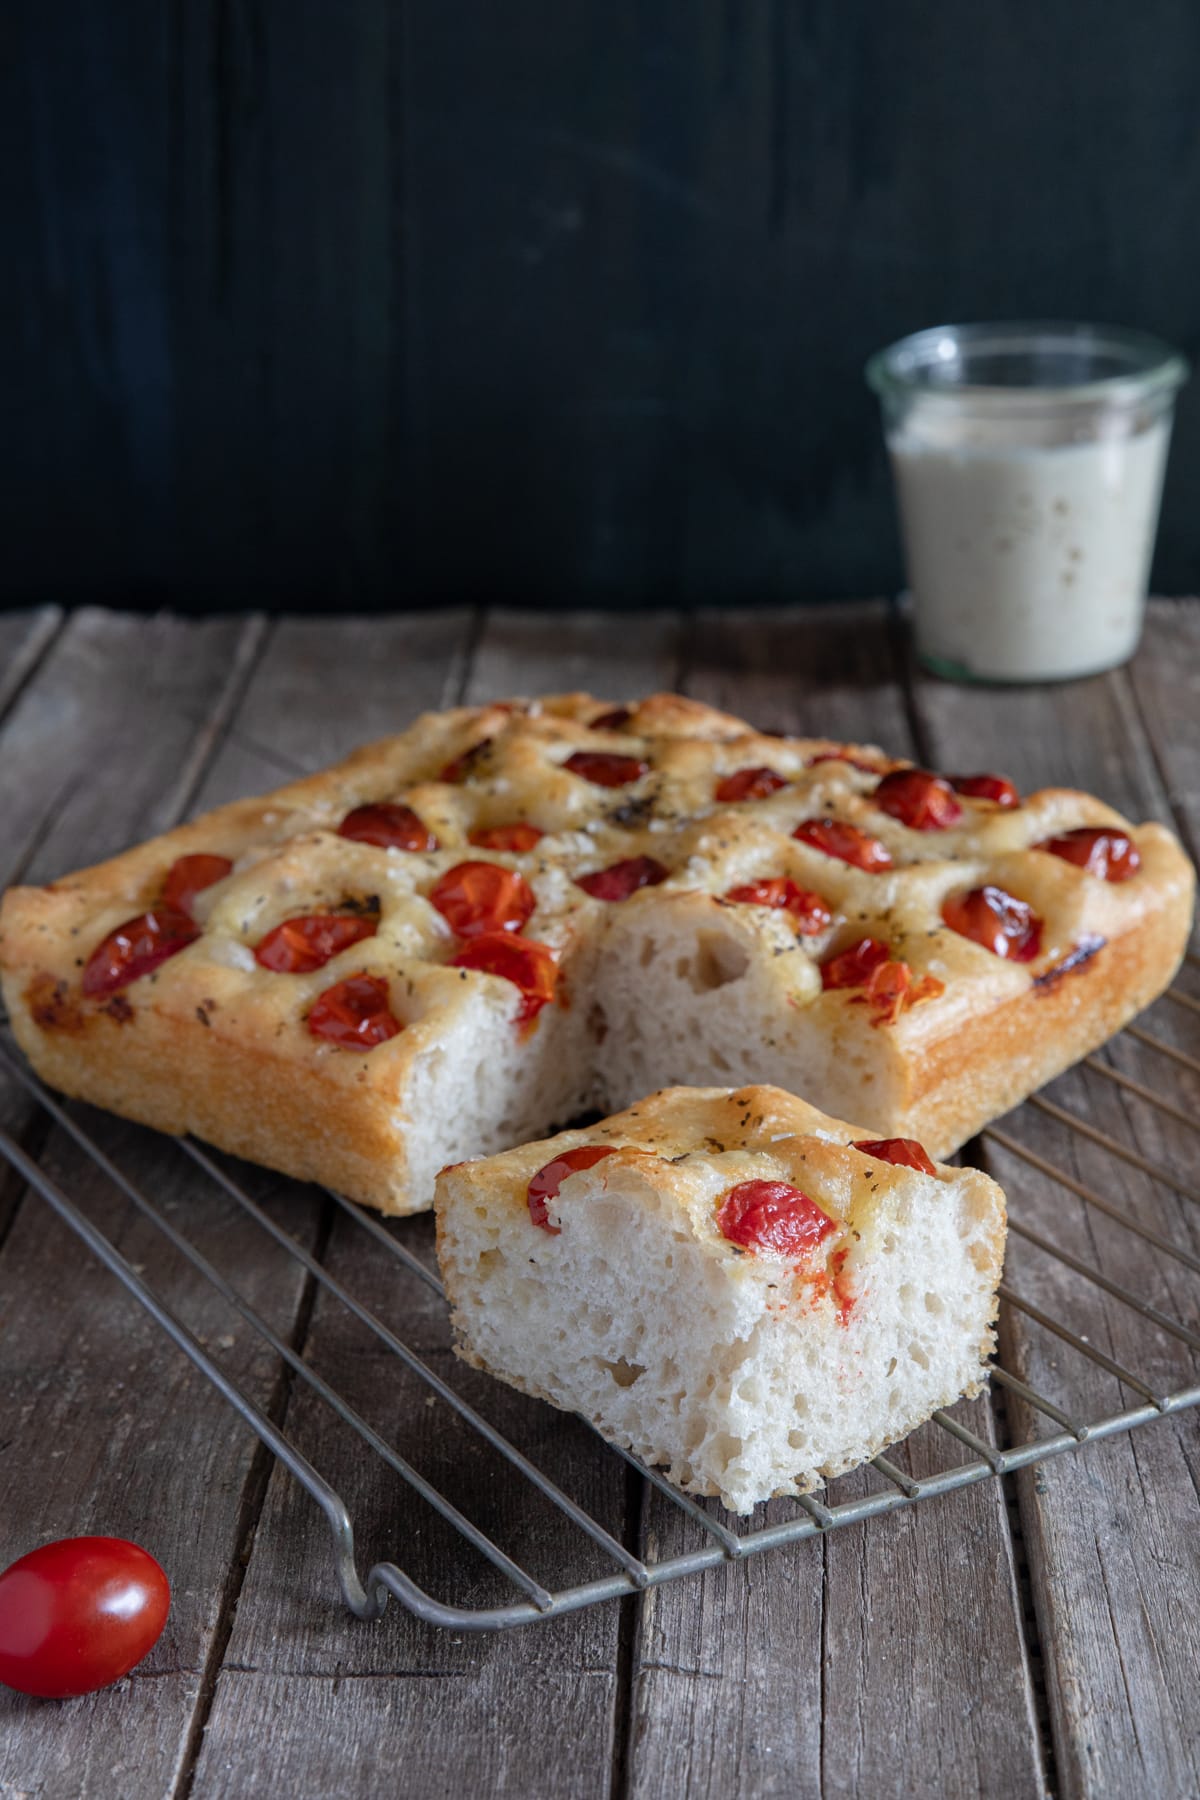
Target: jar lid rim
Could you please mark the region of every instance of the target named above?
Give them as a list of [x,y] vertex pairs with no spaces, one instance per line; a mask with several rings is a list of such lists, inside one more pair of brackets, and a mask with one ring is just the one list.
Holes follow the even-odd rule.
[[[869,359],[865,371],[868,384],[882,398],[919,395],[923,400],[959,403],[969,399],[1007,410],[1043,409],[1046,405],[1137,402],[1152,395],[1171,395],[1189,379],[1189,364],[1183,354],[1152,334],[1131,329],[1081,322],[1045,321],[1012,321],[941,325],[922,329],[884,347]],[[1076,381],[971,381],[969,374],[971,360],[1040,355],[1093,358],[1111,370]]]

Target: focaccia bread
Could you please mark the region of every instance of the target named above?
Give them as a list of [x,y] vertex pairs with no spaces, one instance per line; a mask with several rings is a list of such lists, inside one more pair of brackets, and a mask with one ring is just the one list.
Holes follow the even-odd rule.
[[1005,1195],[977,1170],[934,1166],[915,1142],[878,1142],[774,1087],[666,1090],[597,1125],[446,1170],[436,1183],[438,1250],[460,1356],[522,1390],[577,1413],[685,1489],[744,1512],[773,1495],[801,1493],[866,1460],[962,1395],[978,1392],[990,1352],[1005,1234]]
[[1086,794],[1050,789],[1021,800],[1000,777],[936,778],[863,747],[760,735],[738,720],[676,695],[659,695],[615,711],[583,694],[427,714],[409,730],[264,798],[234,803],[87,871],[7,894],[0,918],[0,969],[15,1031],[38,1071],[60,1089],[170,1132],[190,1131],[222,1147],[397,1213],[427,1206],[441,1165],[540,1135],[588,1107],[616,1108],[665,1083],[771,1081],[886,1135],[916,1136],[942,1156],[1125,1023],[1167,984],[1185,946],[1193,872],[1172,836],[1157,825],[1134,827]]

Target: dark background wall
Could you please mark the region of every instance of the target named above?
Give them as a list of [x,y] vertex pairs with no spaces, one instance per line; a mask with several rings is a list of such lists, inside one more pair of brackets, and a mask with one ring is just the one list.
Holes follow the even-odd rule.
[[[974,316],[1080,316],[1136,324],[1200,350],[1200,7],[1195,0],[890,0],[689,0],[10,0],[2,21],[5,332],[0,493],[4,596],[186,605],[424,604],[461,596],[543,602],[815,597],[881,590],[899,578],[886,468],[860,366],[873,347],[920,324]],[[1155,578],[1169,592],[1200,586],[1200,395],[1184,395]]]

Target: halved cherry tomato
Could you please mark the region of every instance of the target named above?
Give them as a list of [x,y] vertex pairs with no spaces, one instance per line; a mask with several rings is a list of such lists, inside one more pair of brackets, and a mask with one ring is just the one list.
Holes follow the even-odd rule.
[[345,979],[324,990],[314,1002],[307,1016],[308,1029],[314,1035],[345,1048],[367,1051],[399,1034],[403,1027],[391,1013],[388,984],[383,977],[360,974]]
[[438,849],[438,840],[411,807],[401,803],[379,802],[357,807],[345,816],[338,828],[338,835],[349,840],[366,843],[377,847],[414,852],[426,852]]
[[880,1140],[863,1140],[854,1142],[851,1146],[872,1158],[932,1175],[936,1173],[936,1168],[924,1148],[918,1141],[908,1138],[897,1137]]
[[155,1558],[132,1542],[113,1537],[87,1536],[49,1542],[21,1557],[0,1575],[0,1682],[23,1693],[48,1698],[65,1698],[89,1693],[117,1681],[143,1659],[161,1635],[170,1607],[170,1589],[165,1573]]
[[870,937],[865,937],[821,966],[822,988],[827,990],[864,986],[873,973],[890,961],[890,951],[887,945]]
[[576,878],[576,884],[593,897],[610,902],[624,901],[643,887],[657,885],[668,878],[670,871],[655,859],[647,855],[622,860],[606,868]]
[[457,936],[464,938],[496,933],[521,931],[536,909],[536,898],[523,877],[517,872],[498,864],[485,861],[468,861],[456,865],[440,877],[429,895],[430,902],[446,919]]
[[820,895],[801,888],[789,878],[776,877],[761,880],[730,889],[723,898],[729,902],[783,909],[794,919],[797,932],[804,936],[818,935],[832,923],[832,912]]
[[1136,874],[1141,865],[1141,858],[1136,846],[1126,832],[1110,827],[1080,827],[1040,842],[1033,847],[1064,859],[1079,867],[1094,877],[1112,883],[1124,882]]
[[602,714],[590,722],[591,729],[611,731],[621,731],[631,721],[632,713],[630,709],[623,707],[618,707]]
[[599,786],[614,788],[632,783],[646,773],[649,765],[639,758],[616,753],[578,751],[567,758],[562,766],[569,772]]
[[161,893],[161,906],[169,910],[181,912],[190,918],[194,901],[198,893],[228,876],[234,866],[232,860],[223,856],[201,853],[179,857],[168,870]]
[[1017,962],[1029,962],[1039,954],[1043,923],[1029,904],[990,884],[961,894],[949,896],[942,906],[942,917],[947,926],[996,955]]
[[469,775],[487,751],[493,739],[488,737],[478,741],[444,766],[439,773],[438,780],[443,783],[452,784],[460,781]]
[[563,1152],[542,1167],[529,1181],[527,1192],[528,1207],[532,1223],[552,1235],[560,1235],[560,1228],[549,1221],[548,1202],[557,1197],[562,1183],[569,1175],[592,1166],[612,1154],[618,1146],[612,1145],[584,1145]]
[[837,1229],[835,1223],[803,1192],[782,1181],[752,1180],[737,1185],[726,1194],[717,1215],[718,1228],[726,1239],[748,1250],[767,1249],[786,1256],[799,1256],[814,1248]]
[[879,873],[892,867],[892,856],[880,841],[851,824],[827,817],[802,821],[792,834],[795,839],[866,872]]
[[936,998],[944,992],[944,982],[928,973],[916,979],[907,961],[893,958],[887,946],[869,937],[863,939],[826,963],[821,967],[822,985],[824,991],[850,988],[863,990],[850,1003],[867,1005],[871,1014],[871,1024],[876,1027],[895,1024],[902,1014],[924,1001]]
[[879,808],[912,829],[927,831],[948,829],[962,817],[962,810],[948,780],[923,769],[901,769],[885,775],[876,787],[873,798]]
[[834,761],[843,762],[861,772],[876,775],[883,773],[886,765],[856,757],[847,747],[839,750],[827,751],[815,754],[807,760],[806,766],[812,767],[825,762]]
[[765,765],[741,769],[721,779],[715,787],[714,798],[721,803],[733,803],[765,798],[788,785],[787,779]]
[[540,829],[528,822],[518,821],[508,824],[478,828],[469,834],[469,841],[473,846],[499,852],[522,854],[532,850],[545,834]]
[[299,915],[284,921],[266,934],[255,948],[255,959],[263,967],[276,972],[307,973],[322,967],[336,955],[356,943],[375,935],[378,921],[373,918],[333,914]]
[[988,773],[969,775],[954,775],[947,778],[955,791],[967,797],[987,800],[1004,809],[1014,808],[1020,804],[1020,796],[1014,783],[1006,777]]
[[201,936],[201,928],[185,913],[161,907],[126,921],[109,933],[89,956],[82,975],[82,990],[87,997],[95,998],[112,994],[153,971]]
[[553,1000],[559,973],[555,953],[546,944],[501,932],[472,938],[451,960],[450,966],[496,975],[510,982],[521,991],[522,1001],[517,1016],[517,1024],[530,1023],[545,1006]]

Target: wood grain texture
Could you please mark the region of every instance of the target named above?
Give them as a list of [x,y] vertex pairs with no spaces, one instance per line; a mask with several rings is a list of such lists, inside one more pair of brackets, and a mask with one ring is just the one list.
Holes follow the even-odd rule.
[[[1200,1786],[1200,1737],[1195,1728],[1189,1672],[1199,1651],[1192,1598],[1200,1568],[1193,1529],[1200,1451],[1195,1415],[1190,1413],[1052,1462],[1020,1477],[1021,1521],[1028,1550],[1049,1695],[1058,1783],[1064,1797],[1134,1791],[1183,1795]],[[968,748],[975,766],[1006,771],[1023,787],[1059,782],[1095,791],[1133,818],[1167,816],[1166,799],[1131,703],[1129,677],[1122,673],[1052,690],[965,690],[922,679],[917,701],[932,762],[957,768]],[[1016,1158],[991,1144],[987,1163],[1009,1192],[1011,1216],[1185,1325],[1196,1326],[1195,1275]],[[1015,1291],[1164,1393],[1197,1379],[1193,1353],[1118,1300],[1081,1282],[1052,1256],[1012,1233],[1005,1276]],[[1001,1127],[1133,1218],[1197,1253],[1200,1243],[1194,1207],[1028,1106]],[[1016,1311],[1005,1310],[1002,1337],[1008,1366],[1084,1421],[1136,1403],[1140,1396]],[[1085,1069],[1052,1083],[1048,1098],[1151,1156],[1194,1173],[1194,1139],[1187,1130]],[[1188,1108],[1197,1097],[1161,1057],[1126,1038],[1099,1057]],[[1157,608],[1132,684],[1148,694],[1146,670],[1160,665],[1164,651],[1157,631],[1174,616]],[[1147,1021],[1160,1036],[1184,1029],[1160,1002]],[[1013,1422],[1023,1434],[1033,1425],[1026,1408],[1013,1405]]]
[[404,576],[404,529],[411,510],[404,470],[405,370],[401,343],[405,305],[400,283],[409,252],[398,216],[403,175],[398,146],[404,123],[397,61],[403,27],[396,8],[380,0],[331,9],[319,0],[300,0],[285,13],[225,0],[205,0],[174,13],[176,76],[171,95],[175,188],[170,260],[160,274],[172,307],[175,356],[174,432],[182,506],[173,598],[194,603],[219,590],[231,600],[326,609],[370,592],[401,605],[413,597]]
[[[302,1800],[374,1796],[398,1709],[403,1717],[403,1792],[415,1800],[470,1791],[518,1796],[546,1793],[587,1800],[608,1796],[623,1692],[618,1606],[593,1609],[508,1636],[458,1636],[423,1626],[394,1602],[380,1623],[364,1627],[346,1616],[332,1590],[330,1544],[325,1522],[293,1481],[275,1473],[195,1773],[193,1800],[256,1791],[269,1783]],[[609,1573],[612,1561],[560,1517],[372,1341],[336,1300],[318,1297],[306,1359],[424,1474],[538,1580],[553,1587]],[[338,1217],[330,1241],[329,1267],[444,1378],[621,1541],[635,1528],[638,1481],[578,1423],[459,1365],[450,1350],[444,1305],[410,1277],[393,1268],[358,1228]],[[390,1557],[438,1599],[476,1607],[511,1599],[514,1591],[313,1398],[304,1392],[289,1411],[289,1431],[352,1506],[359,1542],[359,1567]],[[487,621],[460,684],[465,701],[588,685],[616,698],[671,685],[678,671],[678,627],[673,617],[624,622],[579,615],[558,622],[516,613]],[[418,1218],[395,1226],[395,1236],[431,1262],[431,1221]],[[330,626],[315,666],[341,666],[341,640]],[[327,717],[341,727],[336,687],[326,694]],[[258,1728],[265,1711],[276,1723],[268,1737]],[[314,1737],[314,1717],[329,1723]]]
[[1200,621],[1200,602],[1159,600],[1150,602],[1147,629],[1140,652],[1128,671],[1143,728],[1151,744],[1174,817],[1194,859],[1200,859]]
[[[169,1795],[187,1755],[189,1730],[243,1541],[257,1508],[256,1441],[224,1401],[40,1201],[24,1203],[0,1256],[4,1319],[0,1342],[3,1442],[0,1463],[0,1560],[5,1564],[40,1541],[89,1532],[132,1538],[160,1559],[172,1583],[172,1609],[164,1635],[139,1669],[114,1689],[66,1703],[37,1702],[0,1688],[0,1791],[101,1799]],[[279,1404],[276,1360],[201,1278],[186,1270],[153,1227],[138,1220],[75,1149],[55,1133],[40,1160],[261,1405]],[[286,1338],[295,1326],[304,1284],[263,1257],[257,1228],[204,1190],[179,1151],[135,1127],[89,1119],[118,1162],[202,1251],[237,1271],[237,1286]],[[310,1242],[320,1213],[312,1194],[274,1183],[275,1202]]]
[[684,631],[676,614],[648,612],[628,619],[601,613],[574,613],[566,618],[550,618],[543,614],[509,610],[490,615],[479,638],[462,698],[472,704],[497,698],[581,689],[593,692],[599,698],[625,699],[674,686],[678,676]]
[[[55,615],[49,610],[38,617],[25,614],[29,631],[16,633],[6,674],[14,701],[0,728],[0,887],[19,880],[45,880],[117,851],[174,820],[185,800],[188,771],[208,752],[258,631],[253,619],[192,623],[82,610],[54,637]],[[32,1117],[25,1094],[0,1075],[0,1123],[20,1136]],[[0,1178],[0,1234],[20,1191],[6,1170]],[[49,644],[48,653],[30,684],[22,689],[21,679]]]
[[60,607],[45,606],[0,615],[0,717],[6,712],[27,679],[37,666],[62,625],[63,615]]
[[[0,1547],[11,1555],[29,1545],[21,1527],[36,1518],[42,1537],[104,1528],[144,1541],[167,1567],[176,1596],[168,1631],[150,1661],[120,1690],[61,1708],[12,1701],[9,1763],[0,1762],[0,1790],[158,1797],[186,1781],[213,1674],[207,1660],[223,1641],[241,1573],[238,1558],[261,1506],[266,1460],[252,1435],[105,1273],[88,1265],[55,1307],[45,1306],[75,1240],[30,1198],[0,1260],[0,1291],[8,1298],[0,1353],[16,1426],[1,1460],[0,1511],[14,1536]],[[263,633],[256,621],[198,624],[97,614],[79,616],[0,736],[0,783],[26,766],[40,773],[44,805],[68,776],[72,803],[37,850],[35,871],[48,874],[116,848],[178,815],[285,779],[408,722],[423,706],[440,704],[458,679],[468,619],[446,615],[422,633],[416,622],[308,621],[275,630],[266,660],[253,664]],[[147,1189],[286,1338],[299,1327],[304,1280],[229,1203],[214,1205],[206,1183],[168,1142],[129,1127],[112,1127],[140,1161]],[[119,1241],[156,1289],[174,1294],[199,1333],[218,1348],[257,1400],[283,1406],[277,1361],[197,1278],[181,1281],[174,1256],[146,1226],[120,1227],[121,1215],[54,1133],[44,1156],[102,1220],[117,1220]],[[245,1171],[307,1245],[314,1243],[323,1208],[311,1190]],[[129,1481],[128,1457],[140,1458],[138,1478]]]
[[[395,0],[294,0],[284,11],[252,0],[128,1],[111,27],[83,0],[47,7],[10,5],[2,185],[14,282],[4,388],[16,429],[0,454],[5,586],[14,597],[326,608],[334,601],[381,608],[441,597],[525,604],[782,602],[895,588],[900,567],[882,439],[861,367],[879,345],[943,318],[1100,317],[1158,330],[1194,355],[1200,333],[1195,232],[1200,160],[1192,128],[1200,30],[1191,0],[1091,0],[1086,34],[1066,0],[1016,15],[997,7],[964,36],[954,12],[929,0],[900,0],[880,15],[838,4],[632,8],[530,0],[514,13],[467,0],[404,8]],[[1200,394],[1184,393],[1168,477],[1158,577],[1170,590],[1196,586],[1200,537],[1192,496],[1200,466]]]
[[[92,1796],[169,1791],[185,1754],[188,1730],[244,1525],[243,1498],[255,1445],[214,1392],[35,1196],[24,1199],[0,1251],[0,1440],[0,1560],[6,1562],[37,1541],[91,1530],[134,1537],[159,1556],[170,1572],[175,1596],[167,1632],[146,1664],[116,1692],[57,1706],[0,1694],[0,1791]],[[11,833],[4,850],[24,875],[44,879],[118,849],[176,815],[206,753],[210,755],[258,629],[253,621],[181,622],[84,613],[74,617],[0,731],[0,776]],[[278,1371],[228,1311],[111,1189],[59,1130],[41,1148],[41,1162],[222,1356],[228,1354],[256,1399],[270,1402]],[[253,1230],[203,1193],[177,1150],[136,1128],[96,1117],[92,1121],[118,1160],[206,1250],[231,1248],[252,1296],[285,1334],[295,1320],[302,1284],[271,1281],[254,1256]],[[5,1127],[19,1130],[29,1111],[22,1093],[6,1096]],[[317,1214],[303,1191],[292,1207],[310,1237]]]
[[[644,1599],[636,1652],[629,1792],[647,1799],[671,1791],[709,1797],[897,1795],[924,1791],[966,1796],[985,1773],[997,1795],[1040,1796],[1042,1783],[1003,1496],[998,1484],[986,1484],[917,1511],[852,1529],[655,1591]],[[747,715],[763,727],[873,741],[904,754],[910,739],[883,606],[864,605],[816,618],[812,613],[703,615],[690,648],[685,691]],[[676,1552],[696,1534],[669,1503],[652,1492],[645,1524],[647,1554]],[[919,1434],[908,1452],[922,1471],[961,1460],[937,1431]],[[832,1483],[834,1499],[853,1498],[872,1475]],[[981,1400],[963,1414],[988,1435],[988,1405]],[[763,1517],[788,1516],[791,1509],[772,1502]]]
[[[0,1248],[0,1521],[0,1554],[70,1530],[125,1530],[168,1560],[177,1598],[167,1633],[147,1665],[113,1692],[56,1707],[0,1695],[0,1793],[206,1800],[275,1791],[305,1800],[411,1795],[701,1796],[1008,1795],[1092,1800],[1136,1790],[1171,1800],[1200,1790],[1191,1672],[1200,1658],[1199,1446],[1194,1413],[1070,1455],[1019,1478],[1019,1552],[1027,1556],[1053,1734],[1043,1771],[1004,1496],[996,1482],[610,1606],[490,1639],[426,1629],[395,1603],[375,1626],[353,1622],[336,1595],[327,1527],[313,1505],[37,1201],[25,1200]],[[827,615],[748,611],[616,620],[593,615],[287,620],[273,627],[84,615],[68,622],[0,724],[0,800],[16,823],[4,854],[46,875],[197,808],[286,779],[406,722],[425,706],[577,684],[616,697],[676,683],[765,725],[876,739],[954,767],[996,765],[1022,780],[1077,781],[1141,816],[1194,816],[1194,624],[1183,609],[1156,608],[1141,658],[1128,674],[1047,692],[964,690],[922,680],[910,707],[883,607],[864,605]],[[150,1133],[91,1116],[118,1156],[375,1426],[531,1572],[551,1585],[607,1569],[603,1552],[568,1532],[327,1294],[312,1296],[289,1262]],[[485,1605],[508,1589],[298,1380],[281,1384],[275,1359],[80,1168],[77,1153],[55,1132],[44,1155],[194,1325],[352,1501],[361,1567],[392,1555],[439,1597]],[[328,1268],[615,1534],[657,1556],[693,1542],[695,1530],[574,1422],[455,1363],[440,1302],[302,1188],[241,1168],[277,1220],[323,1250]],[[1015,1216],[1200,1333],[1194,1275],[999,1150],[990,1152]],[[1082,1299],[1078,1278],[1014,1233],[1008,1270],[1014,1286],[1159,1388],[1198,1378],[1192,1352],[1109,1295]],[[1004,1126],[1200,1257],[1200,1228],[1185,1202],[1029,1109]],[[1052,1096],[1194,1183],[1194,1133],[1088,1070],[1057,1083]],[[1129,1403],[1124,1384],[1014,1314],[1004,1327],[1009,1365],[1087,1415]],[[1100,1059],[1195,1112],[1196,1081],[1128,1039]],[[965,1456],[930,1426],[894,1454],[915,1473]],[[961,1411],[981,1435],[1034,1428],[1011,1398]],[[1147,1024],[1168,1043],[1196,1045],[1190,1016],[1161,1002]],[[390,1228],[422,1259],[433,1255],[428,1219]],[[834,1484],[837,1500],[879,1483],[869,1471]],[[0,617],[0,649],[32,639]],[[35,802],[60,800],[43,831]]]

